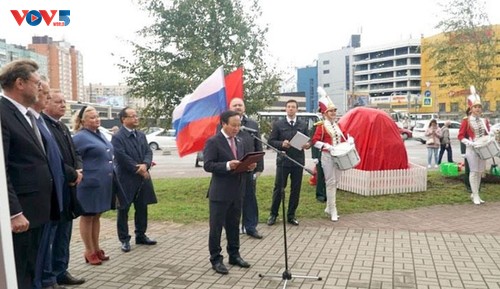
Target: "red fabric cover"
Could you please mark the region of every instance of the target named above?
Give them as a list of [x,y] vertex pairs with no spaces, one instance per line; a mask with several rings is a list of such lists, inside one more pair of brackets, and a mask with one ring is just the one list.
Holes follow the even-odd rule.
[[406,149],[396,124],[389,114],[381,110],[371,108],[359,107],[351,110],[341,118],[338,123],[342,130],[353,137],[355,140],[355,144],[361,160],[355,169],[370,171],[381,170],[408,169],[408,158]]

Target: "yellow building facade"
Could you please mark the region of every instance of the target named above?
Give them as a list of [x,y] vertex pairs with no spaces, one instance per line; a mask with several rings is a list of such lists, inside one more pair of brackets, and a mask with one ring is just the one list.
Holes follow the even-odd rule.
[[[418,113],[438,113],[440,118],[453,119],[459,119],[463,117],[466,109],[466,99],[470,93],[469,86],[465,87],[461,87],[453,86],[444,79],[437,76],[437,72],[432,69],[435,60],[430,57],[429,49],[425,49],[432,43],[443,39],[444,34],[439,34],[434,36],[421,39],[421,101],[418,109]],[[496,37],[496,53],[494,69],[490,77],[491,79],[485,92],[479,92],[483,105],[483,112],[486,117],[493,118],[500,118],[500,25],[491,25]]]

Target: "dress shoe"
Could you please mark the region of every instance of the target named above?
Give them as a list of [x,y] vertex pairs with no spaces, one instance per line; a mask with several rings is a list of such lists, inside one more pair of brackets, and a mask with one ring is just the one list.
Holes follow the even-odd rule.
[[69,285],[77,285],[82,284],[86,281],[85,280],[84,278],[77,278],[73,276],[68,272],[67,272],[63,274],[57,281],[58,284]]
[[262,235],[257,232],[259,231],[255,231],[249,232],[247,230],[247,235],[254,238],[258,239],[262,239],[263,237]]
[[90,263],[92,265],[101,265],[102,263],[102,261],[98,258],[96,253],[94,252],[90,253],[84,253],[84,256],[86,263]]
[[270,215],[267,221],[267,225],[271,226],[275,224],[276,222],[277,216],[273,215]]
[[142,236],[144,237],[136,238],[136,244],[150,245],[154,245],[158,243],[157,242],[156,240],[153,240],[146,236]]
[[110,257],[104,254],[106,253],[101,249],[96,252],[98,257],[101,261],[106,261],[110,259]]
[[295,218],[290,218],[288,219],[288,223],[289,223],[295,226],[298,226],[299,224],[298,220]]
[[236,265],[243,268],[249,268],[250,266],[250,264],[242,259],[243,258],[239,257],[232,258],[230,256],[229,260],[229,264],[234,265]]
[[213,264],[212,267],[217,273],[225,275],[229,272],[225,265],[221,262],[220,262]]
[[124,241],[126,242],[122,242],[121,249],[124,252],[129,252],[131,249],[130,242],[128,241]]

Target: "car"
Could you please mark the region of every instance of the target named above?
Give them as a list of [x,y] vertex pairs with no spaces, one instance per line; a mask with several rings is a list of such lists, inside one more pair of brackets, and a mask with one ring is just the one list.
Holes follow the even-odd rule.
[[494,132],[495,137],[497,142],[500,144],[500,123],[498,123],[492,126],[491,127],[491,131]]
[[406,140],[412,138],[412,131],[408,129],[398,127],[398,129],[400,133],[403,140]]
[[[426,120],[422,121],[417,121],[415,126],[413,130],[413,139],[419,141],[423,144],[427,143],[426,142],[427,136],[426,138],[425,133],[429,126],[430,120]],[[451,140],[456,139],[457,139],[460,126],[460,123],[456,121],[450,121],[449,131]],[[438,125],[440,128],[443,127],[446,120],[437,120]]]
[[167,148],[176,148],[176,133],[174,129],[160,129],[162,130],[155,131],[146,135],[146,138],[149,146],[153,151],[156,150]]
[[110,132],[111,131],[101,126],[98,128],[99,130],[105,137],[108,141],[111,141],[113,134]]

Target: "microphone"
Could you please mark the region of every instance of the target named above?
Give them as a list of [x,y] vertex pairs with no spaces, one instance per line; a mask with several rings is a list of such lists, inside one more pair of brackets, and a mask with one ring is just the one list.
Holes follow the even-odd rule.
[[259,132],[255,129],[249,128],[244,126],[240,126],[240,130],[245,131],[251,133],[256,133]]

